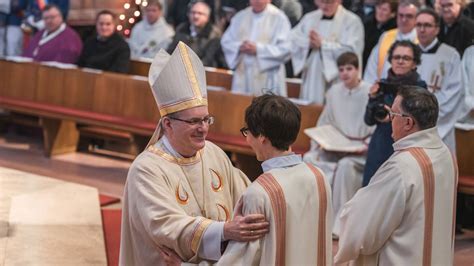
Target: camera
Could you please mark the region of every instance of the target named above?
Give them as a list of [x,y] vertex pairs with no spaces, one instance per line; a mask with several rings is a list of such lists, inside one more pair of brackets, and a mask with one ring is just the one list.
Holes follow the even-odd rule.
[[397,93],[399,85],[401,84],[395,83],[391,83],[384,81],[380,81],[379,84],[379,89],[377,93],[373,98],[376,104],[374,105],[373,110],[374,117],[378,120],[383,120],[388,115],[388,111],[385,108],[385,97],[390,97],[394,99]]

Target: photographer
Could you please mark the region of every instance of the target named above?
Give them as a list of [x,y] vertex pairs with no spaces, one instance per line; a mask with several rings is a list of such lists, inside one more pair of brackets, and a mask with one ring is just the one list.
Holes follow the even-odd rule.
[[369,101],[367,105],[364,120],[367,125],[377,125],[369,144],[366,163],[364,171],[363,186],[367,185],[373,175],[377,170],[390,156],[393,152],[392,128],[389,122],[388,112],[386,106],[391,107],[397,92],[397,88],[401,85],[414,85],[427,88],[426,84],[420,77],[416,71],[417,65],[421,64],[421,51],[418,46],[407,40],[397,41],[390,47],[388,60],[391,64],[391,68],[389,69],[387,78],[381,80],[373,85],[369,94]]

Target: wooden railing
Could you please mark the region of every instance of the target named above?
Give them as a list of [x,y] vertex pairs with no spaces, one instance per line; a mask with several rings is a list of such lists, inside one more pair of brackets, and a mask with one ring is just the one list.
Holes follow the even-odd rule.
[[[141,136],[151,136],[159,119],[159,112],[145,76],[127,75],[79,69],[63,69],[35,63],[20,63],[0,60],[0,107],[18,112],[39,116],[43,128],[46,155],[51,155],[74,151],[77,145],[78,135],[76,123],[100,126],[127,131]],[[239,130],[244,125],[244,111],[251,101],[253,96],[234,94],[226,90],[219,91],[208,90],[209,112],[216,117],[216,123],[210,128],[209,139],[228,151],[250,155],[254,154],[241,136]],[[299,106],[302,111],[303,128],[314,126],[323,107],[316,105]],[[309,139],[301,131],[294,146],[295,151],[302,153],[309,149]]]

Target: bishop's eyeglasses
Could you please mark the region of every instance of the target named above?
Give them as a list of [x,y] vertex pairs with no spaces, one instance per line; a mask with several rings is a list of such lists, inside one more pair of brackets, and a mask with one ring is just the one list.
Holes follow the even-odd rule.
[[193,118],[188,120],[184,119],[181,119],[176,117],[168,116],[169,119],[183,122],[188,124],[192,126],[203,125],[207,124],[208,125],[212,125],[215,121],[215,117],[211,116],[207,116],[203,118]]

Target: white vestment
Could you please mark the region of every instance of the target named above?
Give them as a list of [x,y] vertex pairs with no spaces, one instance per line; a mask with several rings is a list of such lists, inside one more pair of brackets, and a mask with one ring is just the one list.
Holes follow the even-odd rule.
[[[340,5],[335,13],[334,18],[330,20],[322,19],[323,15],[321,10],[314,11],[306,14],[298,24],[291,30],[291,39],[292,45],[291,56],[293,69],[295,74],[302,72],[302,87],[300,93],[300,98],[323,105],[325,92],[338,76],[337,58],[344,52],[350,51],[356,53],[360,59],[364,46],[364,28],[360,18]],[[310,44],[309,37],[311,29],[315,31],[320,35],[323,40],[320,49],[311,49]]]
[[[381,76],[379,78],[378,71],[379,61],[380,55],[379,55],[381,43],[384,39],[388,32],[384,32],[381,36],[378,43],[372,50],[368,59],[365,69],[363,78],[366,82],[373,85],[376,81],[387,77],[388,71],[391,67],[391,65],[388,61],[388,49],[385,57],[384,55],[385,61],[381,72]],[[402,34],[399,30],[396,35],[395,41],[402,40],[409,40],[413,42],[417,42],[417,37],[416,30],[415,27],[412,31],[406,34]],[[393,42],[389,45],[393,44]]]
[[[337,218],[341,208],[347,201],[351,199],[356,192],[362,185],[362,178],[366,157],[365,155],[345,154],[325,151],[321,149],[319,145],[312,141],[311,150],[304,155],[304,161],[309,162],[317,166],[324,171],[325,175],[332,187],[333,194],[332,198],[333,202],[334,220],[333,233],[339,235],[339,222]],[[374,127],[367,126],[364,121],[364,116],[370,89],[370,84],[361,81],[359,85],[350,91],[342,82],[336,84],[330,88],[326,95],[326,104],[318,120],[317,126],[332,125],[338,129],[346,136],[352,139],[356,139],[365,140],[372,134]]]
[[[286,96],[287,94],[285,77],[286,79],[286,74],[284,64],[289,56],[291,44],[289,40],[289,34],[291,26],[289,20],[283,12],[269,3],[263,12],[257,14],[253,12],[251,6],[237,13],[232,19],[230,25],[222,37],[221,42],[226,61],[229,67],[234,70],[232,85],[232,91],[257,95],[261,95],[267,91],[271,91],[276,94]],[[256,44],[257,48],[256,55],[243,54],[238,51],[244,41],[250,41]]]
[[459,53],[452,47],[443,43],[439,44],[437,40],[427,47],[428,52],[424,52],[421,57],[421,63],[416,70],[420,75],[421,79],[426,82],[430,91],[435,94],[439,105],[439,115],[437,125],[440,136],[451,151],[455,152],[456,148],[455,139],[455,123],[461,117],[461,113],[463,109],[464,99],[464,92],[462,84],[461,63]]
[[454,237],[455,203],[457,187],[457,165],[447,146],[443,143],[435,127],[408,135],[393,144],[395,152],[378,170],[370,181],[369,185],[359,190],[356,194],[344,207],[341,213],[341,232],[339,240],[339,248],[335,258],[335,264],[350,261],[350,265],[452,265],[454,257]]
[[261,239],[247,243],[243,242],[230,242],[218,263],[220,265],[332,265],[331,219],[332,215],[330,187],[320,170],[313,166],[302,163],[301,156],[296,164],[287,158],[295,155],[290,155],[275,158],[265,161],[263,165],[271,160],[281,161],[284,163],[276,163],[272,169],[263,173],[260,177],[249,186],[240,199],[243,203],[242,211],[244,215],[254,213],[262,213],[270,224],[270,232]]
[[216,260],[220,255],[221,242],[223,226],[214,237],[209,235],[211,228],[221,221],[227,221],[231,219],[234,206],[249,182],[245,175],[233,166],[225,153],[219,147],[207,141],[205,147],[193,158],[180,158],[173,155],[174,153],[161,138],[159,142],[150,146],[136,158],[131,167],[128,174],[124,192],[120,253],[120,265],[126,266],[141,265],[163,265],[158,246],[164,246],[173,250],[185,261],[195,263],[199,262],[203,254],[217,253]]
[[145,19],[136,24],[133,28],[128,42],[130,46],[132,58],[141,58],[139,57],[149,58],[153,59],[160,49],[167,49],[170,44],[175,33],[172,27],[166,23],[165,17],[161,17],[153,24],[149,24]]
[[474,62],[474,44],[465,50],[462,60],[462,65],[463,83],[465,94],[465,103],[464,110],[462,114],[462,118],[460,122],[471,124],[474,124],[474,115],[469,114],[474,112],[474,66],[473,68]]

